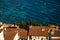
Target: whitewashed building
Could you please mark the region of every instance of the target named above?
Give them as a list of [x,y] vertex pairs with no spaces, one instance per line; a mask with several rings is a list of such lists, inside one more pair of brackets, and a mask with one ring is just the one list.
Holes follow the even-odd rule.
[[18,37],[18,33],[16,28],[6,28],[4,31],[4,40],[18,40],[19,38]]
[[4,40],[3,29],[0,29],[0,40]]
[[[49,30],[52,30],[52,32],[51,32],[51,38],[53,40],[52,38],[54,38],[57,37],[60,38],[60,36],[59,37],[57,35],[55,36],[55,33],[57,33],[57,32],[55,32],[56,28],[55,27],[47,27],[47,26],[41,27],[41,26],[32,26],[29,28],[28,40],[48,40],[48,32]],[[54,37],[52,36],[54,34]],[[55,40],[57,40],[55,39]],[[59,35],[60,35],[60,34]]]
[[52,27],[44,26],[45,27],[39,26],[32,26],[28,29],[30,30],[28,31],[24,29],[22,29],[18,27],[5,27],[4,29],[4,24],[0,29],[0,40],[48,40],[49,38],[48,37],[48,33],[51,29],[52,30],[51,33],[51,40],[60,40],[60,30],[56,29],[56,27]]
[[19,39],[20,40],[27,40],[28,38],[28,34],[27,30],[23,29],[18,29]]
[[51,35],[51,37],[52,35],[51,40],[60,40],[60,30],[56,30],[52,31],[54,33],[51,33]]

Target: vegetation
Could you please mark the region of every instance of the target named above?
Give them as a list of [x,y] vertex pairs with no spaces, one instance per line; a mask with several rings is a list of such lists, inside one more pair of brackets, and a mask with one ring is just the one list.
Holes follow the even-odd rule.
[[13,23],[19,26],[20,28],[27,29],[28,30],[30,25],[35,26],[37,25],[35,21],[34,20],[30,20],[30,22],[28,22],[24,20],[22,20],[22,21],[18,23]]
[[60,25],[59,28],[60,30]]
[[[33,20],[30,20],[30,22],[28,22],[24,20],[22,20],[22,21],[18,23],[13,23],[15,24],[19,26],[19,27],[24,29],[29,30],[29,27],[30,25],[35,26],[49,26],[53,24],[47,24],[37,23]],[[59,28],[60,30],[60,27]]]

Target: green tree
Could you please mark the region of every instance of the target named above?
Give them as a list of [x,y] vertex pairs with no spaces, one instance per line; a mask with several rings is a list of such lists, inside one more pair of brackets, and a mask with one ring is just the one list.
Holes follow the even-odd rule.
[[59,28],[57,29],[60,29],[60,25]]
[[20,23],[15,22],[14,25],[16,25],[20,26]]
[[28,23],[28,21],[27,23],[24,19],[22,22],[21,20],[20,27],[20,28],[27,29],[29,28]]
[[40,23],[38,23],[37,26],[42,26],[42,24]]
[[30,23],[28,24],[35,26],[36,24],[36,22],[34,20],[30,20]]

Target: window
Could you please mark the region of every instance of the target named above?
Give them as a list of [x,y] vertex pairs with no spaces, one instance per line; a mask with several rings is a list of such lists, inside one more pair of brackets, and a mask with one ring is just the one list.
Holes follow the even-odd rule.
[[52,30],[51,28],[50,32],[54,31]]
[[48,39],[48,37],[45,38]]
[[20,35],[18,39],[19,40],[20,40]]
[[19,38],[18,40],[20,40]]
[[30,34],[29,39],[32,40],[32,36]]
[[28,39],[23,39],[26,40]]
[[40,39],[43,40],[43,38]]
[[34,38],[34,40],[35,40],[35,39]]
[[22,38],[21,40],[23,40]]
[[30,38],[31,39],[32,39],[31,35]]

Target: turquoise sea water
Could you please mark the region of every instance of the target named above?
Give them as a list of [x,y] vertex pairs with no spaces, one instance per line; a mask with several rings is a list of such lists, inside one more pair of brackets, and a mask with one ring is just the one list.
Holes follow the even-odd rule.
[[18,22],[22,20],[26,20],[27,21],[32,20],[30,19],[37,21],[35,22],[48,23],[58,24],[56,23],[60,24],[60,0],[0,0],[0,21],[2,21],[6,23],[11,23]]

